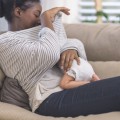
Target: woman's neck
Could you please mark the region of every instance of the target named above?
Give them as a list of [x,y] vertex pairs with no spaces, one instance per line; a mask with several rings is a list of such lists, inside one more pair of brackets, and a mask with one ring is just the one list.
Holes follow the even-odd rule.
[[20,24],[18,24],[15,22],[10,22],[12,23],[8,23],[8,30],[11,31],[17,31],[22,30],[22,26],[21,28]]

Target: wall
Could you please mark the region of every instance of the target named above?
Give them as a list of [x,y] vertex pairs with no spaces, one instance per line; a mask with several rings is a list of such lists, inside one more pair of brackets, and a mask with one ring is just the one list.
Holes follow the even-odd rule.
[[79,0],[42,0],[43,7],[43,11],[47,9],[49,9],[53,7],[60,6],[64,6],[70,8],[70,13],[72,14],[68,16],[64,15],[63,16],[63,22],[66,23],[78,23],[78,18],[77,20],[78,16],[79,6],[78,7]]

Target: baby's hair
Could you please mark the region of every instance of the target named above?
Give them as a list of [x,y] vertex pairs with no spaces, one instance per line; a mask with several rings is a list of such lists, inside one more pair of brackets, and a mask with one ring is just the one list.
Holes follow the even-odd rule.
[[28,2],[40,2],[40,0],[0,0],[0,17],[5,17],[7,21],[11,22],[12,20],[12,16],[13,18],[12,14],[15,7],[19,7],[23,10],[25,10],[29,8],[30,6],[25,4]]

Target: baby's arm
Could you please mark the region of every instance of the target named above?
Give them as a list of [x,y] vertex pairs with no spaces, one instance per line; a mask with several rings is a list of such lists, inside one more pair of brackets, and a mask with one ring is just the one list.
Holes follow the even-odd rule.
[[75,79],[74,78],[70,76],[66,73],[63,77],[60,82],[60,87],[64,89],[69,89],[77,87],[85,84],[90,83],[90,81],[75,81]]

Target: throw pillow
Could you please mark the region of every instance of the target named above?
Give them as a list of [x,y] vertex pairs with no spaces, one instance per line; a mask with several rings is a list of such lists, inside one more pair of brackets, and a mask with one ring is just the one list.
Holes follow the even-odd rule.
[[1,90],[1,101],[6,103],[13,104],[26,109],[31,111],[31,109],[29,105],[29,101],[28,96],[24,91],[19,84],[17,80],[6,77],[4,81],[3,86]]

